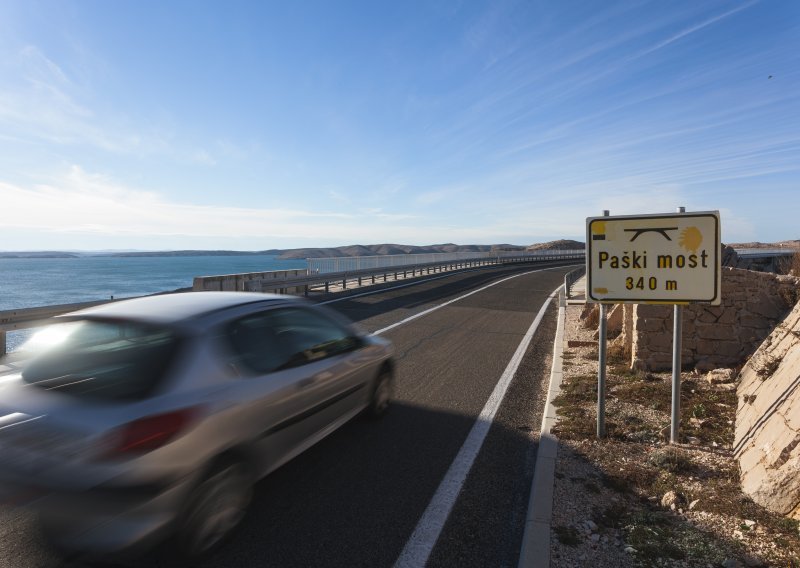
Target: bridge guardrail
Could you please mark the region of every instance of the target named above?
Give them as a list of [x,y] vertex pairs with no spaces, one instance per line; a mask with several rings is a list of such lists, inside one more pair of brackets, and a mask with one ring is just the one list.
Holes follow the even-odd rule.
[[734,249],[740,257],[750,258],[782,256],[791,256],[799,252],[800,252],[800,249],[790,248],[771,248],[769,249],[765,248],[761,249],[757,248],[748,248]]
[[397,267],[476,260],[482,260],[493,259],[498,261],[503,258],[534,258],[553,257],[573,254],[579,251],[571,250],[508,251],[434,253],[385,255],[346,257],[316,258],[307,258],[308,274],[319,274],[356,271],[392,267]]
[[[363,267],[367,260],[386,257],[346,257],[327,259],[309,259],[308,274],[276,278],[274,273],[253,273],[195,277],[193,284],[193,291],[246,291],[290,293],[307,295],[315,287],[323,287],[326,292],[330,289],[331,284],[341,282],[343,287],[347,287],[348,282],[356,282],[361,286],[363,278],[368,277],[374,281],[374,276],[383,275],[384,281],[388,280],[388,274],[395,274],[427,270],[428,273],[442,271],[436,268],[450,266],[454,268],[515,262],[529,262],[584,258],[585,252],[581,250],[556,250],[552,251],[499,251],[491,253],[448,253],[425,255],[388,255],[404,257],[384,266],[372,268]],[[431,261],[423,263],[403,263],[413,259]],[[333,267],[340,269],[332,272]],[[362,269],[355,269],[360,265]]]
[[571,299],[571,288],[575,282],[579,279],[585,274],[586,270],[586,266],[585,265],[581,267],[567,273],[564,278],[564,283],[565,295],[566,299]]

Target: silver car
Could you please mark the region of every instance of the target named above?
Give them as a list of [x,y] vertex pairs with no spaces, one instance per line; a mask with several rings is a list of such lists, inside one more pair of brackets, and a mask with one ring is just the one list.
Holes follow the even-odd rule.
[[59,317],[57,322],[34,335],[23,348],[28,355],[21,372],[0,377],[0,502],[29,506],[38,512],[46,535],[62,549],[97,554],[141,551],[171,536],[182,554],[191,558],[207,553],[225,539],[244,517],[254,483],[362,412],[378,417],[386,410],[393,387],[392,349],[388,341],[365,334],[334,312],[299,299],[276,295],[233,292],[198,292],[147,297],[111,303]]

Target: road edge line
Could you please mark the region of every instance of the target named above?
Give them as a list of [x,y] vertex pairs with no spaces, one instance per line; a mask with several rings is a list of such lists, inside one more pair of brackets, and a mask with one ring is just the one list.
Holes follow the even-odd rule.
[[[487,285],[469,292],[440,304],[438,304],[430,308],[407,317],[401,320],[373,332],[371,335],[381,335],[390,330],[400,326],[466,298],[509,280],[539,272],[557,269],[562,267],[553,267],[551,268],[544,268],[516,274],[494,281]],[[549,296],[550,301],[555,293],[554,293]]]
[[395,568],[419,568],[425,566],[434,548],[492,425],[496,414],[531,342],[547,310],[559,289],[550,293],[523,337],[461,447],[452,462],[394,565]]
[[550,566],[552,509],[556,461],[558,452],[558,440],[550,432],[557,419],[557,414],[553,401],[560,393],[563,374],[563,356],[566,300],[563,289],[559,294],[559,309],[557,327],[554,342],[550,381],[542,419],[538,449],[519,561],[518,568],[545,568]]

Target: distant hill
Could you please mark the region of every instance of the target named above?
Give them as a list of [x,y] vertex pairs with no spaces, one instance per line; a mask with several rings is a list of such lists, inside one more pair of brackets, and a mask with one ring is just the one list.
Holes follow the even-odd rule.
[[202,256],[241,256],[264,255],[277,255],[281,253],[281,250],[274,249],[265,251],[243,251],[221,250],[189,250],[167,251],[142,251],[113,253],[109,253],[96,256],[131,257],[169,257]]
[[788,240],[772,243],[753,242],[743,243],[732,243],[728,245],[734,248],[749,248],[753,249],[766,248],[770,249],[785,248],[793,248],[800,249],[800,240]]
[[404,254],[448,253],[457,252],[490,252],[500,250],[522,251],[527,247],[507,244],[487,245],[458,245],[451,243],[423,246],[392,244],[355,245],[327,248],[304,248],[287,250],[282,252],[278,258],[283,259],[328,258],[336,257],[365,256]]
[[5,258],[9,259],[12,258],[77,258],[81,256],[80,254],[70,253],[71,252],[49,251],[30,251],[8,252],[4,252],[0,251],[0,258]]
[[530,251],[541,250],[581,250],[585,249],[585,243],[573,240],[567,240],[561,239],[563,240],[550,241],[550,242],[535,244],[528,246],[526,250]]

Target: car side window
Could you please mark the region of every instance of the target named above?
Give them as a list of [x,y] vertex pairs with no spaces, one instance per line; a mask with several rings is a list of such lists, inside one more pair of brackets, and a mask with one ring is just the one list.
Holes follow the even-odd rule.
[[271,372],[287,366],[292,354],[291,349],[284,344],[278,336],[274,327],[274,322],[270,312],[265,312],[248,316],[238,320],[229,325],[225,335],[228,343],[234,352],[235,357],[233,363],[238,367],[260,374]]
[[347,328],[324,315],[306,307],[275,309],[244,317],[229,325],[226,334],[227,340],[235,355],[234,364],[256,373],[262,374],[300,365],[353,350],[360,345],[359,339]]
[[275,324],[274,328],[281,340],[292,352],[292,360],[298,363],[313,361],[350,351],[358,347],[359,341],[350,330],[323,314],[308,308],[298,307],[275,310],[273,314]]

